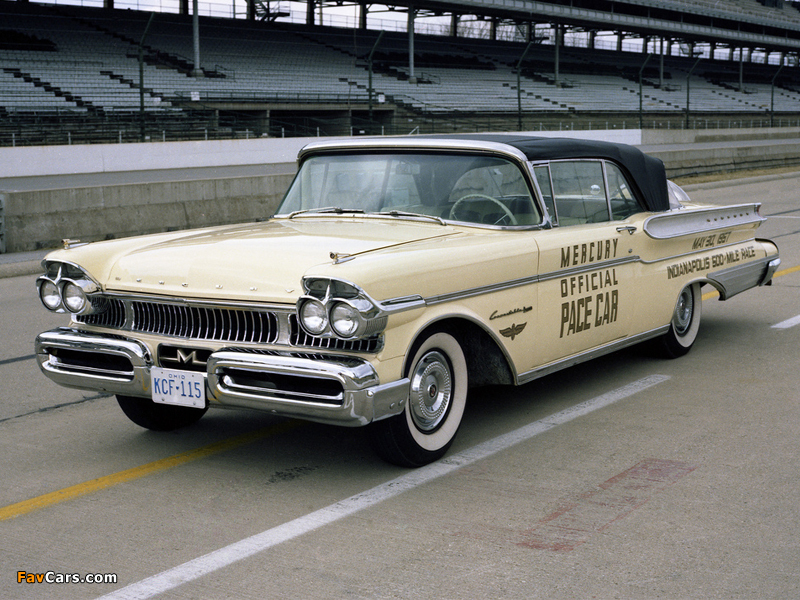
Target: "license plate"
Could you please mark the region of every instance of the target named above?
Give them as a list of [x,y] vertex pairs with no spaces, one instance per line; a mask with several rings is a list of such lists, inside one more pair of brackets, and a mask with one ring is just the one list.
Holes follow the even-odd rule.
[[152,400],[157,403],[170,404],[198,408],[205,408],[206,403],[205,392],[206,386],[204,373],[152,367],[151,372],[151,378]]

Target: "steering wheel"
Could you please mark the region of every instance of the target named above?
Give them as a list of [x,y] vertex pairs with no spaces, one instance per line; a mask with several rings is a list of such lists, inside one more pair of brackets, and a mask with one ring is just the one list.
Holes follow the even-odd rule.
[[[518,224],[515,216],[502,202],[493,197],[482,194],[476,193],[463,196],[452,205],[449,215],[449,218],[459,220],[456,214],[458,206],[463,202],[476,198],[478,199],[487,200],[501,208],[502,210],[508,218],[511,225],[516,225]],[[505,217],[502,217],[492,224],[496,225]]]

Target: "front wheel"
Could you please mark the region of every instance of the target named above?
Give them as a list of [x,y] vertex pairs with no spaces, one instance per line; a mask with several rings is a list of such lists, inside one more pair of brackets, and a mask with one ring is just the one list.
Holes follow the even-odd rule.
[[684,287],[677,300],[668,332],[661,337],[663,353],[668,357],[676,358],[684,355],[689,352],[697,337],[701,318],[702,301],[699,282]]
[[461,422],[466,402],[468,379],[466,359],[458,341],[448,333],[440,332],[427,337],[416,352],[409,371],[409,399],[402,414],[369,425],[369,431],[371,444],[380,457],[391,463],[408,467],[419,467],[439,459],[446,453],[453,441]]
[[206,413],[207,407],[203,409],[156,403],[148,398],[134,397],[121,395],[117,395],[117,401],[125,415],[134,423],[144,428],[156,431],[172,431],[195,423]]

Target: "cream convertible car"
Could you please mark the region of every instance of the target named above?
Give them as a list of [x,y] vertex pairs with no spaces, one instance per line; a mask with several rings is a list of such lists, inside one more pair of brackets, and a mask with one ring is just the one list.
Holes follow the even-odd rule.
[[749,288],[769,283],[780,262],[775,244],[753,237],[763,220],[757,203],[723,207],[696,205],[666,179],[663,164],[630,146],[573,140],[479,135],[473,136],[364,139],[310,144],[299,153],[299,171],[276,214],[267,221],[95,243],[50,253],[38,285],[40,299],[49,310],[69,313],[69,326],[39,334],[35,346],[42,372],[60,385],[114,393],[125,415],[144,428],[168,430],[193,424],[210,407],[248,408],[330,424],[368,427],[376,451],[389,462],[416,467],[444,456],[460,425],[469,386],[522,383],[643,340],[656,339],[669,357],[687,353],[697,337],[701,313],[701,286],[712,286],[723,301]]

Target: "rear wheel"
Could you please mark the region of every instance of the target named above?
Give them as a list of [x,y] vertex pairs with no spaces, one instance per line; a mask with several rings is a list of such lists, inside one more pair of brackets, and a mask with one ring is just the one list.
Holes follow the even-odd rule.
[[125,415],[134,423],[144,428],[156,431],[170,431],[190,425],[198,421],[207,411],[207,407],[202,409],[164,404],[157,403],[148,398],[134,397],[117,395],[117,401]]
[[684,355],[689,352],[697,337],[701,318],[702,302],[699,283],[695,283],[683,288],[677,300],[668,332],[661,339],[663,352],[670,358],[676,358]]
[[440,332],[427,337],[416,352],[409,373],[409,398],[403,413],[370,425],[370,438],[373,448],[385,461],[402,466],[418,467],[439,459],[446,453],[453,441],[461,422],[466,402],[468,377],[466,360],[459,342],[448,333]]

